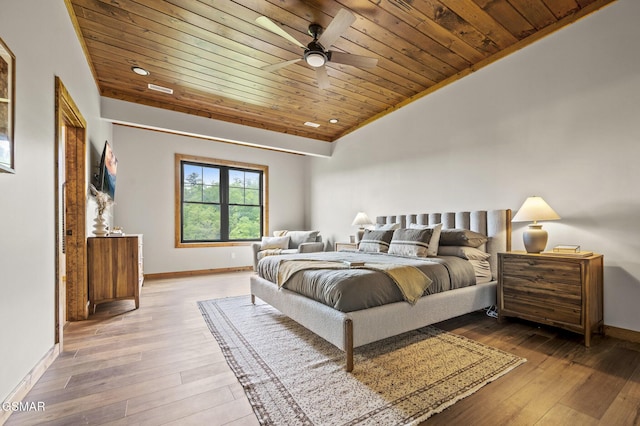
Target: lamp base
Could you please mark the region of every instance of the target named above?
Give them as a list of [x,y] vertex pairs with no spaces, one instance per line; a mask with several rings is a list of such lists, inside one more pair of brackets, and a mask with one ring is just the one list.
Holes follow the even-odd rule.
[[356,243],[358,243],[362,240],[364,233],[364,228],[359,228],[356,235]]
[[529,229],[524,231],[523,235],[523,239],[525,247],[527,253],[538,253],[542,252],[546,248],[548,237],[548,232],[542,229],[542,225],[536,224],[531,224],[527,226]]

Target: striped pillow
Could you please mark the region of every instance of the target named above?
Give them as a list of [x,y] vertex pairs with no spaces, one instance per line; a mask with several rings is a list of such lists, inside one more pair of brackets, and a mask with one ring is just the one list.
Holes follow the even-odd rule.
[[437,256],[439,248],[439,243],[441,232],[443,225],[442,223],[431,225],[421,225],[413,223],[410,223],[408,227],[410,229],[433,229],[433,232],[430,241],[429,240],[428,256],[433,257]]
[[388,253],[401,256],[424,257],[428,257],[429,244],[432,235],[434,231],[431,227],[427,229],[399,229],[394,232],[390,245]]
[[370,230],[366,229],[357,249],[362,252],[368,252],[387,253],[389,249],[389,245],[393,235],[394,231],[388,230]]

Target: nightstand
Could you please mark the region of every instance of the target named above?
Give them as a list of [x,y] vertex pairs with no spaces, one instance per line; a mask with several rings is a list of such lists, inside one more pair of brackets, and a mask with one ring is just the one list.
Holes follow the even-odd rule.
[[356,243],[339,242],[335,242],[335,248],[334,246],[335,251],[346,250],[357,250],[358,248],[358,244]]
[[561,328],[584,335],[585,346],[589,347],[592,332],[604,333],[603,322],[603,255],[597,254],[587,257],[561,256],[520,252],[498,253],[498,303],[499,319],[506,317],[515,317]]

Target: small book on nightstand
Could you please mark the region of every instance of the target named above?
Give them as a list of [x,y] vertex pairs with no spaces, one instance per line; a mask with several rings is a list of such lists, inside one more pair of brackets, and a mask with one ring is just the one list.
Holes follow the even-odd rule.
[[556,256],[563,257],[588,257],[593,255],[593,252],[589,251],[564,252],[550,251],[545,251],[547,252],[542,252],[539,254],[546,255]]
[[580,252],[580,246],[578,245],[558,245],[554,247],[552,251],[554,252],[561,253],[573,253]]

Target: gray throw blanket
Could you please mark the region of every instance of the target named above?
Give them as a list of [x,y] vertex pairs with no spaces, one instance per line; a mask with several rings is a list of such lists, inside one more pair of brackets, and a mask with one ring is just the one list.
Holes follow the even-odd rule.
[[314,269],[346,269],[353,268],[374,270],[384,273],[395,283],[402,294],[405,301],[415,304],[419,298],[423,295],[426,289],[432,284],[432,280],[417,268],[412,266],[384,263],[372,263],[366,262],[361,266],[352,266],[346,263],[338,261],[327,261],[303,259],[284,259],[279,262],[278,266],[277,283],[279,287],[283,287],[294,274],[300,271]]

